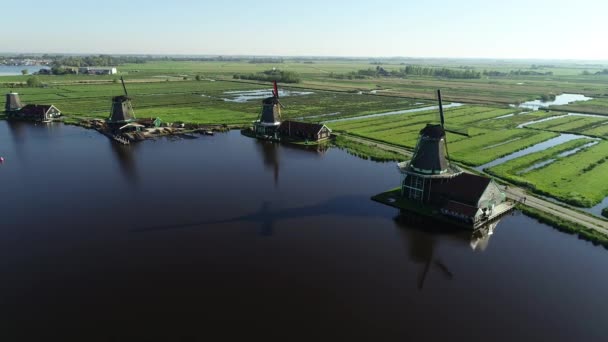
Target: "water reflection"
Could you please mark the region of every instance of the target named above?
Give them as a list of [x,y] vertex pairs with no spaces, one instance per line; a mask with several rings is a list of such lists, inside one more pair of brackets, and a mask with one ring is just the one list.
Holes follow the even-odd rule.
[[488,246],[490,238],[500,221],[497,220],[477,229],[473,231],[464,230],[428,219],[424,217],[407,213],[403,213],[394,218],[398,228],[402,240],[408,252],[409,258],[414,262],[421,265],[420,272],[418,276],[418,289],[422,290],[429,272],[436,272],[442,275],[445,279],[449,280],[455,277],[448,264],[437,255],[437,250],[441,242],[455,242],[459,245],[466,246],[474,251],[484,251]]
[[271,210],[273,203],[264,201],[259,210],[253,213],[224,219],[174,224],[149,227],[144,227],[133,229],[132,232],[143,232],[171,230],[189,228],[207,228],[216,225],[232,223],[251,223],[255,225],[260,229],[258,231],[260,236],[273,236],[275,222],[282,220],[330,215],[353,217],[376,217],[385,218],[384,214],[370,209],[370,201],[367,197],[363,196],[350,195],[337,197],[313,205],[300,207],[286,208]]
[[108,139],[109,144],[111,145],[111,149],[117,160],[119,164],[122,173],[125,178],[129,183],[134,185],[137,184],[138,178],[138,174],[135,160],[134,156],[137,144],[127,145],[123,145],[115,142]]
[[266,168],[273,170],[274,178],[273,176],[275,187],[278,187],[279,177],[279,158],[278,143],[267,141],[257,140],[256,146],[261,153],[263,162]]
[[262,158],[263,163],[267,169],[272,170],[275,188],[278,188],[280,171],[280,149],[282,148],[295,150],[317,154],[321,154],[327,151],[329,147],[329,144],[324,144],[305,146],[290,144],[280,144],[282,143],[256,139],[256,147]]

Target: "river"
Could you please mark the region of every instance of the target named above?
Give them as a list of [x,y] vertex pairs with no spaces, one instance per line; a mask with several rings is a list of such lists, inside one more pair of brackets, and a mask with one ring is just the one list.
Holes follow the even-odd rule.
[[37,65],[29,66],[14,66],[0,65],[0,76],[9,76],[22,75],[22,70],[28,70],[29,75],[35,73],[33,72],[37,72],[41,69],[48,69],[49,67]]
[[287,340],[519,340],[604,340],[606,308],[603,292],[608,285],[608,251],[519,214],[504,217],[489,236],[479,238],[463,232],[429,231],[434,225],[408,216],[399,216],[396,210],[371,201],[370,196],[398,185],[399,177],[394,163],[378,163],[360,159],[337,149],[317,151],[257,141],[233,132],[191,139],[158,139],[122,148],[98,133],[72,126],[20,124],[0,121],[0,155],[7,161],[0,165],[0,206],[2,210],[0,236],[0,309],[3,340],[55,340],[73,335],[97,336],[99,340],[193,340],[220,333],[226,339],[245,336]]

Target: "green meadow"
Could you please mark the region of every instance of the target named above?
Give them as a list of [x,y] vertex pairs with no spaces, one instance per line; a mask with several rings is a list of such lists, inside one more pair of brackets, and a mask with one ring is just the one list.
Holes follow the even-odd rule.
[[[160,117],[163,121],[205,124],[224,124],[234,127],[245,127],[258,117],[261,107],[261,98],[238,102],[238,91],[270,91],[271,83],[233,79],[234,74],[253,74],[274,68],[298,74],[300,83],[280,84],[283,90],[308,93],[304,95],[281,97],[283,118],[326,123],[332,130],[410,149],[415,147],[419,132],[426,124],[439,122],[437,110],[365,118],[361,116],[432,106],[436,104],[436,90],[441,89],[445,103],[458,102],[465,105],[446,109],[446,127],[466,135],[447,133],[448,149],[451,159],[470,166],[478,166],[565,133],[574,133],[608,139],[608,117],[564,116],[568,111],[608,115],[608,76],[594,74],[608,66],[564,62],[541,66],[524,61],[425,59],[352,59],[286,58],[280,63],[250,63],[246,61],[151,61],[141,64],[126,64],[117,66],[120,74],[99,76],[84,75],[38,76],[44,87],[29,88],[24,85],[29,76],[0,76],[0,92],[19,92],[23,103],[54,104],[72,122],[82,118],[106,118],[109,114],[112,96],[124,94],[118,77],[124,77],[137,117]],[[529,187],[535,191],[574,204],[588,206],[597,203],[608,194],[608,164],[604,163],[608,150],[605,141],[572,155],[556,158],[559,153],[583,145],[584,141],[579,139],[510,161],[489,170],[493,175]],[[395,75],[407,65],[435,68],[445,68],[455,71],[469,70],[481,74],[481,78],[463,79],[429,76],[364,76],[379,66]],[[561,93],[585,94],[594,100],[553,107],[551,111],[527,111],[510,105]],[[378,160],[399,160],[403,156],[339,137],[335,144],[353,154]],[[554,162],[540,168],[522,172],[532,165],[556,157]],[[522,124],[553,117],[554,119],[518,128]],[[330,121],[344,118],[353,119],[346,121]]]

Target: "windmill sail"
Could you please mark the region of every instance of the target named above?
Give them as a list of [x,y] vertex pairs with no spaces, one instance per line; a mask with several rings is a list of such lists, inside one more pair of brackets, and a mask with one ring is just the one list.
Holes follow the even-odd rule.
[[444,116],[443,108],[442,103],[441,92],[438,88],[437,93],[438,98],[439,106],[440,122],[442,127],[444,128],[445,125],[443,124],[445,123]]

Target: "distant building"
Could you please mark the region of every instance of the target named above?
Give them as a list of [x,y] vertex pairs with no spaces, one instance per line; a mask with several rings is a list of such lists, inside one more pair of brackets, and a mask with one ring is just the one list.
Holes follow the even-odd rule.
[[82,74],[97,75],[112,75],[117,74],[117,68],[115,67],[81,67],[78,69],[78,73]]
[[329,138],[331,135],[331,130],[326,126],[322,124],[292,121],[283,121],[278,128],[278,133],[281,138],[287,138],[297,140],[320,141]]
[[45,105],[29,104],[26,105],[18,111],[11,115],[11,117],[20,119],[36,121],[49,121],[60,116],[61,112],[53,105]]

